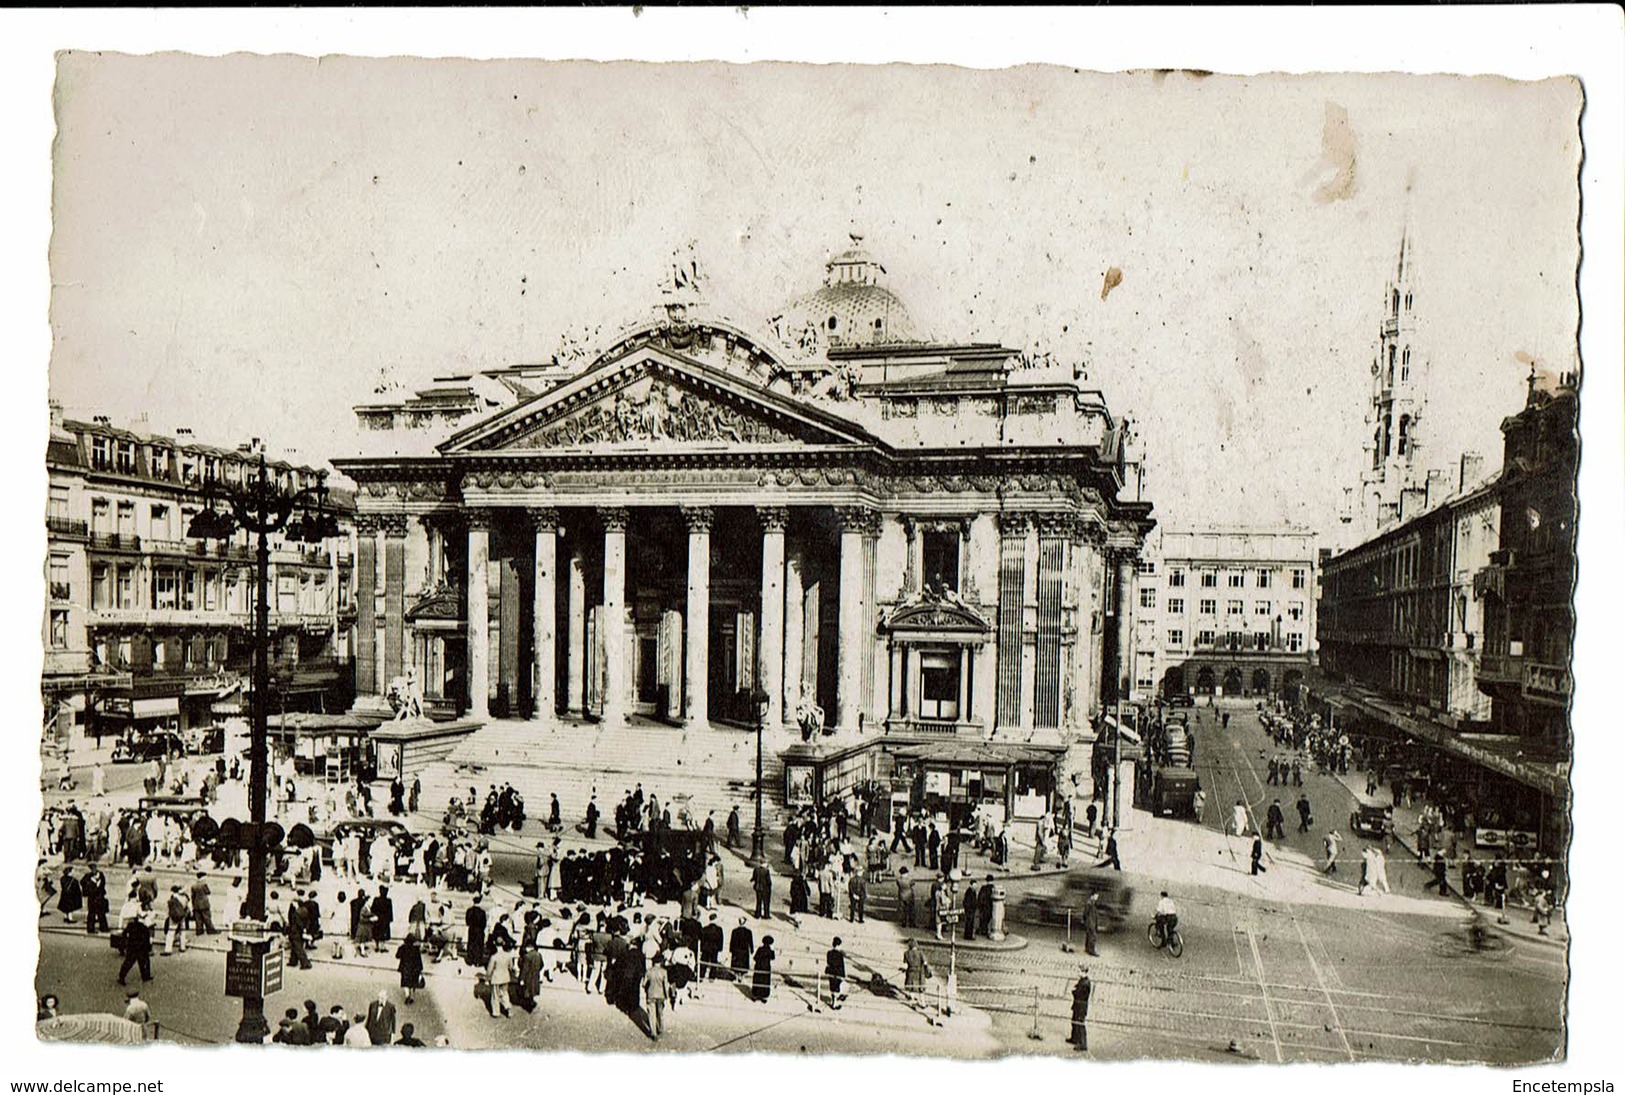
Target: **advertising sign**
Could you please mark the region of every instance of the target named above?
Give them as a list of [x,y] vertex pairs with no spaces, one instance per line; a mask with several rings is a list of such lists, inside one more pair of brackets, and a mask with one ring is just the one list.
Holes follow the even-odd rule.
[[787,764],[785,768],[786,790],[785,805],[793,807],[814,804],[816,797],[814,782],[816,769],[810,765]]

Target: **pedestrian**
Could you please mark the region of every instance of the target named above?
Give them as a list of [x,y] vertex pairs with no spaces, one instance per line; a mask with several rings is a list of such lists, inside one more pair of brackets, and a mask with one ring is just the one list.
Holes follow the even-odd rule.
[[1273,800],[1267,811],[1266,838],[1273,840],[1279,840],[1284,839],[1284,815],[1279,798]]
[[130,989],[126,994],[127,1002],[123,1015],[124,1019],[130,1022],[144,1025],[152,1021],[150,1008],[137,989]]
[[741,916],[737,925],[730,934],[729,945],[731,970],[736,979],[742,979],[749,972],[754,948],[754,936],[745,917]]
[[61,878],[57,905],[68,923],[74,923],[76,914],[83,906],[83,890],[79,879],[75,877],[71,866],[64,866]]
[[[426,1047],[423,1042],[415,1036],[415,1025],[411,1023],[404,1023],[401,1028],[401,1037],[393,1044],[398,1046],[413,1047]],[[417,785],[414,781],[414,791]]]
[[375,1044],[369,1034],[367,1024],[367,1016],[361,1013],[355,1013],[349,1026],[342,1035],[342,1044],[346,1046],[371,1046]]
[[1245,834],[1248,821],[1247,816],[1248,812],[1244,801],[1238,799],[1233,807],[1232,820],[1232,832],[1238,837]]
[[1101,868],[1109,865],[1115,870],[1121,871],[1122,867],[1120,862],[1115,829],[1108,830],[1102,861],[1094,866]]
[[189,903],[182,888],[178,883],[171,886],[166,908],[164,955],[172,954],[177,943],[182,954],[188,949],[186,931],[190,910]]
[[396,1035],[396,1009],[388,999],[387,990],[380,989],[375,1000],[369,1006],[364,1021],[365,1030],[372,1045],[389,1045]]
[[903,958],[903,965],[905,976],[904,990],[911,995],[917,995],[925,991],[927,981],[931,975],[930,967],[923,952],[918,946],[915,940],[911,938],[907,942]]
[[768,918],[772,888],[772,881],[771,874],[766,866],[764,861],[756,865],[752,874],[752,885],[756,900],[755,909],[755,916],[759,919]]
[[700,936],[700,974],[704,979],[711,980],[718,976],[721,966],[721,953],[725,944],[725,937],[716,912],[711,912],[708,921],[702,929]]
[[973,879],[967,882],[963,899],[962,912],[964,923],[964,940],[969,941],[974,941],[977,916],[980,902],[980,890]]
[[1323,873],[1337,873],[1337,858],[1340,846],[1340,837],[1336,830],[1328,830],[1323,840],[1323,844],[1326,860],[1321,869]]
[[1085,937],[1085,954],[1098,957],[1098,934],[1100,925],[1099,898],[1098,892],[1091,892],[1084,908],[1083,917],[1083,926]]
[[490,990],[490,1012],[493,1017],[510,1017],[509,993],[513,978],[513,955],[500,941],[494,949],[486,970],[487,980]]
[[1299,833],[1309,833],[1313,824],[1312,807],[1306,795],[1300,795],[1295,806],[1300,817]]
[[861,923],[865,922],[865,905],[867,893],[867,883],[863,871],[855,871],[850,878],[848,887],[849,893],[849,917],[852,922]]
[[908,867],[899,867],[896,881],[900,919],[901,925],[906,928],[914,928],[916,924],[915,889],[914,880],[908,875]]
[[663,959],[657,954],[644,976],[641,987],[648,1011],[648,1032],[653,1041],[659,1042],[664,1032],[664,1019],[666,1004],[672,999],[672,988]]
[[421,793],[421,778],[415,774],[408,795],[407,808],[410,813],[418,813]]
[[467,930],[465,959],[468,965],[477,969],[484,967],[486,963],[485,942],[485,933],[488,920],[487,913],[481,903],[482,899],[477,893],[465,915],[465,923]]
[[212,918],[211,890],[207,882],[206,871],[196,871],[196,877],[190,889],[190,895],[193,917],[196,927],[196,935],[217,934]]
[[92,935],[109,930],[107,916],[109,908],[106,878],[97,866],[92,865],[80,882],[86,913],[86,932]]
[[150,958],[152,945],[151,927],[147,920],[147,914],[138,907],[133,916],[125,918],[121,929],[123,938],[123,960],[116,979],[120,986],[125,985],[125,979],[132,967],[138,968],[143,982],[152,981]]
[[1436,888],[1440,897],[1447,896],[1449,892],[1446,860],[1441,850],[1435,849],[1432,867],[1432,878],[1424,885],[1424,889]]
[[1262,836],[1255,832],[1251,849],[1251,875],[1256,876],[1266,871],[1262,864],[1264,848]]
[[333,1005],[328,1015],[322,1018],[318,1025],[318,1041],[323,1044],[334,1045],[343,1044],[349,1024],[342,1005]]
[[777,953],[773,950],[774,940],[773,936],[766,936],[755,952],[752,988],[752,1000],[765,1003],[770,998],[772,983],[772,965]]
[[845,998],[846,958],[840,937],[835,937],[832,946],[826,953],[826,963],[825,974],[829,990],[832,1009],[839,1010]]
[[423,955],[416,936],[408,934],[395,952],[400,984],[403,991],[404,1002],[409,1005],[414,1004],[414,991],[424,986],[424,976]]
[[1392,893],[1386,873],[1386,857],[1383,851],[1377,848],[1372,848],[1372,870],[1374,885],[1387,895]]
[[1092,988],[1088,967],[1083,967],[1080,976],[1073,989],[1071,1015],[1071,1030],[1068,1041],[1078,1052],[1086,1052],[1088,1048],[1086,1027]]

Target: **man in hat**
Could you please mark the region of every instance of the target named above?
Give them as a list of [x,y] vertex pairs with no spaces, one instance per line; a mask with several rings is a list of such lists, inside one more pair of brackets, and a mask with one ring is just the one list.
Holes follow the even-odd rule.
[[729,945],[731,970],[737,978],[749,972],[751,960],[755,945],[754,936],[745,917],[741,916],[737,925],[730,934]]
[[835,936],[832,946],[826,955],[826,976],[828,981],[832,1009],[839,1010],[845,997],[844,983],[846,974],[846,957],[842,947],[842,939]]
[[1086,1025],[1092,988],[1088,967],[1080,967],[1081,974],[1073,989],[1071,1016],[1071,1031],[1068,1041],[1080,1053],[1088,1050]]
[[127,1004],[123,1016],[128,1021],[144,1025],[152,1021],[150,1009],[146,1002],[141,998],[139,990],[132,988],[127,991]]
[[1085,952],[1091,956],[1098,956],[1097,944],[1100,923],[1099,900],[1099,892],[1091,892],[1083,910],[1083,926],[1085,938]]
[[212,921],[212,910],[210,900],[211,891],[206,880],[206,872],[201,870],[196,872],[196,877],[190,889],[192,913],[196,926],[196,934],[200,935],[217,933]]

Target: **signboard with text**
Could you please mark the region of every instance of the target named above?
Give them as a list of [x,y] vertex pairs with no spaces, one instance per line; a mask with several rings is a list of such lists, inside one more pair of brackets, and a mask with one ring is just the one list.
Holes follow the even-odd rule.
[[265,998],[283,988],[284,972],[283,953],[278,949],[273,949],[270,939],[259,941],[234,938],[226,955],[226,971],[225,992],[227,996]]

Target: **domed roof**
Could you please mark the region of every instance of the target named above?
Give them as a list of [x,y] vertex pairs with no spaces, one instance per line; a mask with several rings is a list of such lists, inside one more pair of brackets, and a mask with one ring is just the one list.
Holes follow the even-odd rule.
[[852,246],[827,261],[824,287],[786,307],[782,324],[790,335],[809,327],[816,329],[819,341],[832,348],[915,342],[921,338],[903,301],[894,293],[879,283],[886,269],[862,248],[862,236],[852,235]]

